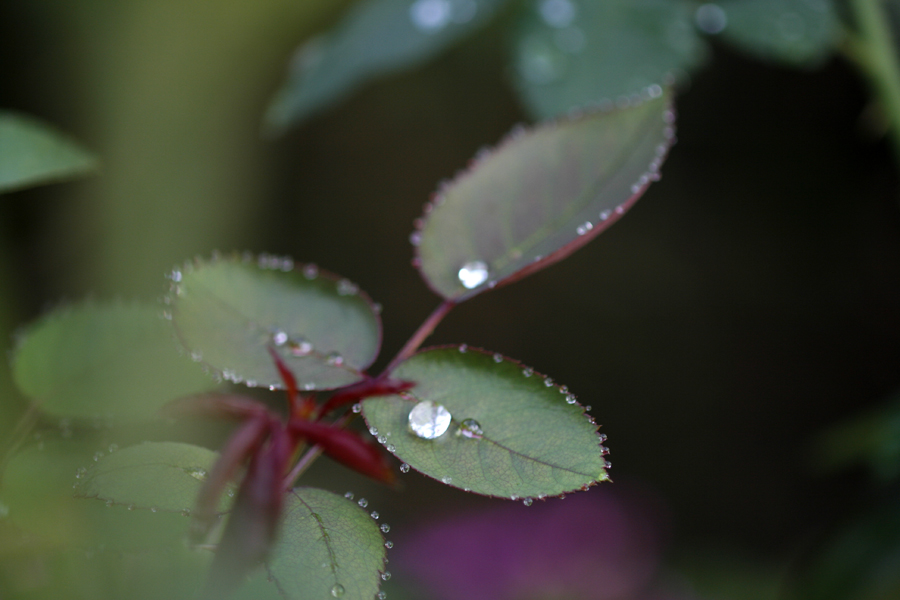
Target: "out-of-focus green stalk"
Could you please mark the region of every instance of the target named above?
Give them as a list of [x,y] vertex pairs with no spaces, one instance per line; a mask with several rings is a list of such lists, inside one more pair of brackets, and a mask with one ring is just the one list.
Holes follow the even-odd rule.
[[900,63],[897,56],[897,49],[890,27],[889,16],[886,11],[884,0],[851,0],[850,4],[857,27],[857,33],[850,37],[848,52],[868,78],[882,106],[889,123],[890,133],[896,156],[896,160],[900,163]]

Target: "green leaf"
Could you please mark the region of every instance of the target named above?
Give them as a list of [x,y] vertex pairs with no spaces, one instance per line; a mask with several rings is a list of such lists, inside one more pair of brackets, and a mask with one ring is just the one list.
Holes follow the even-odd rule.
[[724,0],[718,3],[725,16],[725,26],[721,33],[723,39],[758,58],[800,67],[815,67],[820,65],[834,53],[841,38],[841,24],[832,0]]
[[267,565],[268,572],[286,600],[318,600],[326,598],[339,597],[345,600],[372,600],[378,591],[386,552],[378,523],[355,503],[343,497],[320,489],[298,487],[287,496],[279,540]]
[[[457,348],[437,348],[418,353],[398,367],[393,376],[416,382],[416,387],[401,395],[366,399],[363,403],[363,413],[369,426],[377,429],[379,437],[385,436],[388,449],[400,459],[426,475],[471,492],[516,499],[556,495],[580,489],[608,478],[597,427],[567,389],[509,359],[461,346]],[[435,406],[444,407],[451,420],[445,432],[424,430],[418,435],[411,430],[412,410],[426,410]],[[440,422],[439,418],[419,420],[419,425]]]
[[[190,512],[194,505],[199,490],[218,457],[218,453],[205,448],[189,444],[173,442],[148,442],[122,449],[102,456],[89,470],[77,472],[76,496],[95,498],[131,508],[178,512]],[[220,511],[224,512],[230,503],[224,495],[220,503]]]
[[299,49],[294,59],[286,82],[271,103],[265,118],[267,127],[276,133],[326,107],[367,81],[381,75],[415,66],[424,62],[489,21],[506,0],[366,0],[355,5],[332,32],[310,41]]
[[564,258],[615,222],[659,175],[659,169],[674,135],[674,115],[668,95],[658,88],[660,98],[646,100],[628,108],[542,125],[532,130],[511,134],[495,151],[480,153],[469,170],[441,189],[411,239],[418,245],[417,264],[431,288],[445,298],[460,302],[496,285],[513,281]]
[[525,104],[536,118],[549,118],[583,107],[607,104],[642,93],[648,86],[669,83],[678,75],[698,65],[707,54],[707,44],[696,34],[692,19],[693,7],[691,3],[674,0],[543,0],[526,4],[510,42],[515,67],[512,71],[515,86]]
[[97,161],[92,155],[64,136],[45,124],[31,117],[7,111],[0,111],[0,193],[44,183],[48,183],[82,175],[96,169]]
[[233,258],[191,263],[173,271],[170,298],[173,321],[179,337],[193,358],[217,370],[227,379],[250,386],[282,387],[280,376],[269,351],[274,348],[294,374],[301,389],[333,389],[362,380],[362,372],[377,356],[381,338],[381,324],[377,308],[355,284],[326,273],[311,264],[295,269],[292,260],[262,255],[256,261],[246,254],[243,259]]
[[132,549],[140,550],[168,545],[183,539],[190,520],[177,513],[161,511],[153,513],[149,510],[128,510],[126,506],[76,498],[73,486],[79,482],[78,476],[94,463],[94,457],[99,457],[108,451],[108,442],[102,445],[97,439],[90,440],[49,440],[22,450],[11,459],[4,473],[0,501],[5,506],[10,521],[49,545],[75,545],[82,548]]
[[212,389],[216,385],[199,367],[180,354],[169,323],[161,318],[157,307],[140,304],[85,303],[55,310],[33,325],[21,337],[13,359],[13,374],[16,383],[23,392],[38,402],[43,410],[58,416],[93,418],[113,416],[134,419],[151,416],[161,406],[172,399]]

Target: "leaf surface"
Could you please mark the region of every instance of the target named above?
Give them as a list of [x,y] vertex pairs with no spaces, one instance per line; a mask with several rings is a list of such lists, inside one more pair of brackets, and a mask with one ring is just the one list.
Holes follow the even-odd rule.
[[37,401],[43,410],[58,416],[93,418],[113,416],[134,419],[151,416],[162,405],[176,398],[212,389],[216,383],[198,367],[180,353],[169,324],[161,318],[157,307],[148,305],[86,302],[52,311],[24,332],[13,355],[13,374],[17,385],[24,393]]
[[301,389],[331,389],[354,383],[362,378],[361,372],[377,357],[381,338],[381,322],[374,306],[355,284],[320,271],[312,264],[294,270],[293,261],[263,255],[257,260],[232,258],[191,264],[174,271],[170,299],[173,321],[179,337],[194,359],[205,363],[232,381],[250,386],[282,387],[282,381],[268,348],[274,348],[294,375]]
[[97,167],[97,161],[92,155],[72,141],[45,124],[34,118],[8,111],[0,111],[0,193],[26,187],[65,179],[88,173]]
[[272,102],[266,115],[266,124],[271,131],[278,132],[295,122],[300,121],[352,91],[361,84],[379,75],[411,67],[424,62],[469,33],[488,22],[506,0],[364,0],[353,7],[333,31],[302,46],[293,60],[287,80]]
[[337,597],[347,600],[372,600],[378,591],[386,552],[378,524],[360,506],[348,499],[320,489],[299,487],[291,491],[286,500],[280,537],[266,566],[273,581],[287,600],[315,600]]
[[496,285],[511,282],[566,257],[620,218],[659,175],[659,169],[674,135],[672,112],[668,95],[658,88],[661,97],[640,102],[635,106],[610,112],[596,112],[580,118],[542,125],[532,130],[509,136],[495,151],[481,153],[470,168],[440,190],[411,238],[418,247],[417,264],[431,288],[446,299],[462,301]]
[[510,39],[514,66],[512,71],[515,87],[534,117],[545,119],[577,109],[630,97],[653,85],[662,85],[698,65],[707,54],[707,45],[693,27],[693,3],[675,0],[543,0],[526,4]]
[[[128,507],[178,512],[191,511],[195,504],[197,495],[218,457],[218,453],[202,447],[178,442],[148,442],[115,451],[102,457],[85,472],[79,473],[76,491],[78,496],[103,500]],[[227,509],[228,497],[223,495],[220,505],[220,512]]]
[[835,52],[841,36],[841,24],[832,0],[724,0],[718,4],[724,12],[726,24],[721,33],[723,39],[758,58],[801,67],[815,67],[821,64]]
[[[363,403],[363,413],[369,426],[376,428],[378,437],[384,436],[388,449],[400,459],[426,475],[474,493],[511,498],[530,498],[562,494],[608,479],[597,426],[587,418],[584,409],[565,389],[511,360],[472,349],[431,348],[416,354],[397,368],[395,375],[418,383],[411,391],[398,395],[366,399]],[[445,408],[451,416],[451,423],[444,433],[432,439],[423,438],[410,429],[410,412],[421,402],[431,402]]]

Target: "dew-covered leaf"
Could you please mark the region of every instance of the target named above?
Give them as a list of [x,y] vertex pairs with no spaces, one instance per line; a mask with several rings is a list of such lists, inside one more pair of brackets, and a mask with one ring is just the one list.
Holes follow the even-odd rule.
[[784,63],[788,65],[812,67],[818,66],[833,54],[840,40],[841,24],[832,0],[723,0],[717,4],[722,11],[719,21],[724,25],[720,35],[727,41],[758,58]]
[[0,111],[0,193],[35,185],[71,178],[90,172],[97,167],[97,161],[92,155],[64,136],[45,124],[31,117],[7,111]]
[[[129,447],[101,456],[87,471],[78,471],[75,492],[80,497],[93,498],[136,509],[146,509],[179,512],[190,512],[194,505],[199,491],[219,454],[215,452],[196,445],[174,442],[148,442]],[[229,503],[227,495],[223,495],[219,510],[225,511]]]
[[148,417],[164,404],[176,398],[212,389],[216,383],[198,367],[181,354],[169,323],[160,318],[160,309],[152,305],[86,302],[52,311],[23,333],[13,357],[13,374],[18,387],[37,402],[44,411],[59,416],[93,418],[113,416],[132,419]]
[[496,285],[508,283],[562,259],[614,223],[659,175],[659,169],[674,136],[673,117],[669,96],[659,87],[648,92],[662,97],[641,101],[630,107],[542,125],[532,130],[511,134],[496,150],[479,154],[469,169],[439,190],[424,219],[417,222],[420,229],[411,235],[421,272],[432,289],[445,298],[460,301]]
[[266,566],[273,582],[286,600],[315,600],[337,597],[347,600],[372,600],[378,591],[386,552],[378,523],[353,501],[321,489],[299,487],[291,491],[286,500],[279,540]]
[[650,85],[663,85],[700,63],[706,54],[706,42],[696,34],[693,23],[693,4],[677,0],[541,0],[526,4],[510,42],[514,65],[512,72],[516,88],[529,110],[538,118],[549,118],[583,107],[608,104],[639,94]]
[[498,354],[463,348],[435,348],[418,353],[397,368],[395,375],[418,383],[411,391],[398,395],[366,399],[363,403],[363,413],[369,426],[377,429],[379,438],[384,437],[388,450],[416,470],[450,485],[476,493],[509,498],[530,498],[563,494],[607,479],[606,462],[597,427],[572,395],[546,378]]
[[353,7],[334,30],[307,43],[298,50],[292,62],[287,80],[272,102],[266,114],[266,126],[274,132],[279,132],[348,94],[360,85],[380,75],[412,67],[429,59],[475,29],[485,24],[507,0],[364,0]]
[[359,381],[363,370],[374,360],[380,347],[381,325],[375,306],[352,282],[322,272],[312,264],[295,268],[292,260],[262,255],[257,261],[248,257],[191,263],[173,271],[170,297],[171,313],[178,336],[193,358],[217,370],[227,379],[251,386],[282,387],[282,379],[269,350],[273,347],[295,376],[301,389],[333,389]]
[[102,444],[96,439],[74,440],[47,440],[20,451],[9,462],[4,473],[0,500],[9,521],[50,545],[74,545],[84,548],[130,549],[137,550],[163,546],[183,540],[190,521],[178,513],[160,510],[154,513],[149,510],[128,510],[128,506],[75,497],[74,485],[79,482],[78,475],[83,473],[109,451],[109,443]]

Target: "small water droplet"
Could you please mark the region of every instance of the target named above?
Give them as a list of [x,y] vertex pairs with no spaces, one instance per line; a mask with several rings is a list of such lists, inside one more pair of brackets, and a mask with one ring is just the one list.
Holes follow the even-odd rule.
[[368,430],[371,435],[373,436],[377,436],[378,434],[378,430],[376,427],[372,426],[370,426]]
[[567,394],[568,392],[569,391],[567,386],[564,385],[558,388],[560,394]]
[[105,504],[107,508],[109,508],[113,506],[114,504],[112,500],[106,500]]
[[305,391],[312,391],[316,389],[316,384],[313,382],[307,382],[302,385],[302,389]]
[[302,271],[305,278],[309,280],[313,280],[318,277],[319,271],[317,265],[313,264],[308,264],[304,266]]
[[288,348],[293,356],[303,356],[311,354],[313,351],[313,345],[305,338],[303,336],[291,339],[288,342]]
[[327,355],[326,361],[328,365],[335,366],[340,366],[344,364],[344,359],[342,355],[337,352],[332,352]]
[[472,439],[481,439],[484,433],[479,422],[477,420],[469,418],[462,421],[457,431],[457,435]]
[[472,289],[477,287],[483,283],[488,279],[489,275],[488,267],[486,263],[482,261],[471,261],[464,264],[458,271],[458,278],[463,286],[467,289]]
[[604,468],[609,469],[612,467],[611,462],[607,460],[605,460],[604,463]]
[[358,291],[358,286],[347,279],[343,279],[338,282],[337,286],[337,290],[339,295],[344,296],[355,295]]
[[609,448],[605,446],[601,445],[599,446],[602,457],[608,455],[610,452]]
[[444,28],[450,21],[452,14],[452,8],[449,0],[418,0],[409,7],[409,16],[414,26],[419,30],[425,33],[434,33]]
[[419,246],[421,243],[422,235],[420,231],[415,231],[411,233],[409,238],[410,242],[413,246]]
[[712,3],[707,3],[698,7],[694,16],[696,25],[703,33],[714,35],[722,32],[727,27],[727,15],[723,8],[716,4]]
[[452,481],[452,477],[448,476],[444,476],[441,480],[444,484],[448,484],[449,485]]
[[380,517],[379,513],[377,511],[373,511],[370,513],[370,517],[375,520],[378,520]]
[[611,215],[612,211],[608,209],[603,211],[599,214],[599,216],[600,220],[604,221],[608,219]]
[[467,344],[461,344],[458,348],[459,352],[462,353],[466,353],[468,349],[468,348]]
[[391,577],[391,573],[388,571],[386,571],[381,574],[381,576],[382,580],[386,581],[390,579]]
[[344,494],[344,498],[352,500],[354,497],[354,493],[349,491]]
[[390,527],[388,524],[384,523],[380,526],[380,530],[384,533],[388,533],[390,531]]
[[228,489],[226,494],[227,494],[228,497],[234,497],[235,493],[236,492],[232,489]]
[[183,508],[185,509],[182,509],[181,514],[183,516],[190,516],[191,514],[191,510],[187,508]]
[[391,453],[393,453],[397,450],[396,449],[395,445],[391,444],[388,444],[386,447],[387,451]]
[[274,333],[272,337],[273,343],[277,346],[282,346],[288,342],[289,337],[287,333],[283,331],[279,330]]
[[497,353],[493,354],[493,359],[495,363],[500,363],[503,361],[503,357],[500,353]]
[[515,501],[517,501],[519,498],[520,497],[516,494],[512,494],[510,497],[510,500]]
[[386,600],[387,596],[386,592],[382,591],[379,591],[376,595],[376,599],[379,600]]
[[79,467],[76,472],[76,476],[75,474],[76,479],[80,479],[83,478],[86,473],[87,469],[83,467]]
[[400,472],[405,474],[409,472],[410,470],[410,465],[406,463],[402,463],[399,468]]
[[130,504],[127,506],[127,510],[130,511],[134,511],[136,507],[135,504]]
[[419,437],[425,439],[436,439],[445,433],[449,427],[452,419],[450,412],[443,406],[431,401],[421,401],[410,412],[408,417],[409,427],[412,432]]
[[391,549],[394,547],[394,543],[391,541],[386,541],[384,545],[386,549]]
[[98,462],[104,455],[105,454],[101,451],[97,451],[93,456],[93,461]]
[[181,282],[183,277],[181,271],[176,269],[170,273],[169,278],[174,282]]
[[151,506],[150,508],[150,512],[153,513],[154,513],[158,512],[159,508],[155,506]]
[[335,584],[331,589],[331,596],[338,598],[344,596],[345,592],[345,588],[340,584]]
[[380,444],[385,445],[387,442],[387,437],[383,435],[378,435],[377,438],[377,440]]
[[531,377],[533,374],[533,369],[529,367],[525,367],[524,369],[523,367],[522,374],[526,377]]
[[368,500],[364,498],[360,498],[357,503],[360,507],[365,508],[368,506]]
[[608,437],[607,434],[603,433],[600,433],[599,436],[599,441],[602,443],[606,441],[607,441]]
[[569,404],[575,404],[576,402],[576,398],[574,395],[570,394],[566,396],[566,402]]
[[184,468],[185,472],[194,478],[200,481],[205,481],[207,478],[207,471],[203,468],[197,467],[195,468]]
[[527,507],[532,505],[533,501],[533,499],[531,498],[524,498],[522,502],[524,506],[526,506]]
[[576,232],[579,236],[584,235],[591,231],[593,228],[593,224],[588,221],[581,225],[576,228]]
[[588,412],[592,410],[592,406],[590,405],[586,405],[584,408],[586,412]]
[[544,379],[543,383],[545,387],[552,387],[554,383],[552,379],[548,377]]

